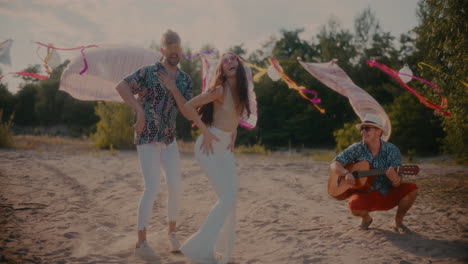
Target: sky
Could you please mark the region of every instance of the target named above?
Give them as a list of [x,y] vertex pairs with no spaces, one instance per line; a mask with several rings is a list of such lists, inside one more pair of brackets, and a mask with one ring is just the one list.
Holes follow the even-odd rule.
[[[196,51],[200,50],[204,44],[210,44],[222,51],[242,43],[250,54],[273,36],[279,37],[281,29],[291,30],[301,28],[305,29],[300,38],[310,41],[319,32],[321,27],[332,17],[338,20],[344,29],[354,30],[354,20],[365,8],[370,7],[378,19],[383,30],[391,32],[396,37],[415,27],[419,23],[416,14],[418,0],[237,0],[58,0],[0,0],[0,42],[10,38],[14,40],[11,50],[12,66],[0,64],[4,77],[2,81],[8,83],[9,90],[14,93],[18,90],[19,79],[8,73],[23,70],[29,65],[42,64],[36,53],[37,46],[33,42],[53,43],[56,47],[67,48],[93,44],[129,44],[142,47],[149,47],[152,42],[159,43],[161,34],[168,29],[178,32],[182,39],[182,45]],[[79,55],[79,51],[59,52],[62,59],[72,58]]]

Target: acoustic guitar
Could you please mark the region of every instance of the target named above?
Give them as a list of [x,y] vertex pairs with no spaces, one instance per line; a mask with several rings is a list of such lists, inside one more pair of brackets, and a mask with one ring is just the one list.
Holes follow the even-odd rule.
[[[374,176],[385,174],[388,168],[376,169],[372,168],[369,162],[365,161],[360,161],[360,162],[348,164],[345,168],[351,172],[355,179],[355,185],[349,185],[345,180],[345,176],[335,174],[330,171],[328,182],[328,194],[338,200],[343,200],[347,198],[357,191],[367,191],[371,186],[371,181],[369,177]],[[416,165],[403,165],[395,168],[398,174],[403,175],[417,175],[419,172],[419,167]]]

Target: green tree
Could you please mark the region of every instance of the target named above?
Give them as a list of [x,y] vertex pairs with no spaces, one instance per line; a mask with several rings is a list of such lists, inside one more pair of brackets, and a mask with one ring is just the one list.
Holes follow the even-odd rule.
[[16,104],[14,110],[15,114],[14,115],[14,119],[13,121],[15,125],[32,126],[38,125],[35,109],[36,101],[38,86],[37,84],[30,83],[22,86],[19,91],[15,94],[15,98]]
[[[342,29],[337,19],[333,17],[329,19],[328,23],[322,26],[320,31],[317,35],[319,53],[317,60],[320,62],[327,62],[336,58],[339,66],[354,80],[354,66],[352,63],[358,54],[357,48],[354,43],[354,35],[348,30]],[[333,131],[342,127],[344,123],[348,122],[357,118],[349,103],[348,98],[342,96],[319,82],[313,77],[310,82],[314,84],[312,87],[321,87],[317,89],[323,102],[322,105],[327,111],[326,115],[329,120],[331,130]],[[331,135],[331,131],[325,132]]]
[[[275,82],[265,76],[255,87],[257,96],[259,117],[258,126],[258,134],[257,139],[270,147],[279,146],[286,146],[290,144],[297,146],[324,146],[333,144],[332,128],[334,121],[327,115],[323,115],[311,104],[300,96],[295,90],[289,89],[287,85],[282,81]],[[317,47],[301,39],[299,35],[303,30],[299,29],[291,31],[283,30],[281,38],[274,45],[272,51],[272,56],[278,59],[285,73],[289,76],[297,83],[304,86],[308,89],[319,90],[317,87],[324,87],[301,67],[298,67],[296,57],[299,56],[308,60],[318,54]],[[327,94],[331,91],[327,88],[323,88]],[[322,98],[322,89],[318,93]]]
[[285,59],[295,60],[299,55],[306,60],[311,58],[317,53],[315,49],[306,41],[303,40],[298,36],[305,31],[302,28],[301,29],[291,30],[281,30],[282,37],[276,42],[272,51],[272,56],[279,60],[287,60]]
[[318,35],[317,36],[318,42],[319,56],[317,59],[321,62],[325,62],[329,61],[333,59],[337,59],[340,67],[347,71],[352,67],[352,62],[357,55],[356,47],[353,42],[354,42],[354,37],[350,31],[341,28],[340,24],[336,18],[333,17],[329,19],[328,23],[322,26]]
[[[201,79],[201,66],[199,62],[201,60],[198,58],[194,58],[192,59],[182,59],[180,62],[180,68],[190,76],[192,80],[192,84],[194,91],[194,97],[200,93]],[[178,138],[186,141],[188,140],[192,140],[192,132],[191,134],[192,126],[191,128],[192,123],[185,118],[179,111],[176,122],[177,134]],[[189,56],[193,54],[190,48],[186,48],[183,54]],[[213,48],[206,46],[199,51],[202,52]]]
[[395,99],[393,103],[388,108],[388,115],[392,124],[392,133],[390,141],[398,146],[403,153],[407,153],[410,151],[418,154],[429,155],[439,154],[440,150],[440,142],[444,135],[441,126],[440,121],[435,117],[434,112],[418,102],[416,98],[411,93],[405,93]]
[[87,136],[96,131],[96,125],[100,118],[95,114],[95,108],[98,102],[92,101],[83,101],[77,100],[72,97],[66,93],[59,90],[57,95],[57,101],[61,102],[62,108],[60,119],[60,124],[66,125],[70,130],[72,136],[80,136],[85,135]]
[[8,86],[5,84],[0,82],[0,109],[3,109],[3,117],[0,121],[4,121],[5,122],[11,119],[10,118],[10,117],[13,113],[16,102],[15,96],[8,90]]
[[[441,87],[449,102],[447,111],[451,113],[451,117],[441,116],[443,128],[446,134],[444,146],[447,151],[453,154],[463,163],[468,163],[468,124],[467,120],[468,112],[468,87],[460,82],[463,81],[467,84],[468,66],[466,62],[468,48],[468,18],[466,1],[456,0],[452,1],[446,0],[427,0],[419,2],[418,16],[420,20],[419,25],[414,29],[417,35],[416,40],[416,48],[418,53],[418,57],[424,62],[429,64],[442,72],[433,71],[428,68],[420,72],[422,77],[431,81]],[[433,92],[431,96],[432,101],[440,101],[440,97],[437,93]]]
[[371,95],[382,105],[391,104],[394,98],[399,95],[402,91],[398,83],[394,82],[388,75],[375,68],[371,68],[366,64],[366,60],[373,59],[390,67],[400,69],[403,65],[398,59],[399,55],[397,50],[394,45],[394,41],[395,37],[381,28],[380,23],[373,12],[370,8],[366,8],[355,18],[355,46],[358,53],[356,59],[356,63],[350,73],[353,77],[353,81],[360,87],[367,91]]
[[244,44],[242,43],[238,45],[235,45],[229,48],[228,51],[233,53],[237,55],[242,57],[246,55],[247,54],[247,50],[244,48]]
[[61,121],[60,118],[62,112],[63,104],[58,100],[57,96],[59,85],[59,80],[51,78],[47,80],[41,81],[37,87],[36,99],[35,108],[35,112],[38,119],[38,124],[46,126],[57,125]]

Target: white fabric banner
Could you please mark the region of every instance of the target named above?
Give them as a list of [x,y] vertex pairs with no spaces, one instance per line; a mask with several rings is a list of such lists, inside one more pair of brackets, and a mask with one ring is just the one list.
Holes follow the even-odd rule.
[[388,140],[391,134],[391,123],[385,111],[379,103],[363,89],[357,86],[341,68],[337,65],[335,60],[325,63],[307,63],[300,60],[298,61],[309,73],[331,89],[348,98],[351,106],[362,122],[367,113],[378,115],[385,121],[384,126],[385,130],[382,139],[386,141]]

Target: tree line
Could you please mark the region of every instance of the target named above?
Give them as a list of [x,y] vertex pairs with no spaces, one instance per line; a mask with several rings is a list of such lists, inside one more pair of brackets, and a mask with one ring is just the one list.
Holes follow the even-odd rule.
[[[420,24],[408,32],[396,37],[383,29],[371,9],[365,9],[356,16],[352,30],[343,27],[336,18],[330,18],[315,36],[306,36],[303,29],[281,30],[279,36],[268,39],[256,50],[248,52],[242,43],[232,46],[230,50],[243,57],[246,61],[262,67],[268,67],[268,57],[274,57],[279,61],[285,73],[299,84],[316,91],[322,100],[321,106],[327,111],[323,114],[280,81],[276,82],[265,76],[254,85],[257,97],[259,120],[255,129],[251,131],[239,129],[238,144],[250,145],[261,144],[271,149],[275,149],[290,146],[300,148],[333,147],[340,149],[360,139],[359,134],[353,125],[359,122],[347,99],[323,85],[303,69],[295,60],[299,55],[305,62],[325,62],[336,58],[340,67],[348,74],[355,84],[369,93],[384,107],[392,123],[392,134],[390,141],[396,144],[405,153],[426,154],[431,155],[446,152],[454,155],[463,163],[467,163],[467,106],[466,67],[468,22],[463,1],[445,1],[427,0],[419,2],[417,13]],[[68,62],[55,69],[49,80],[36,81],[23,76],[24,81],[17,94],[11,94],[4,83],[0,83],[0,107],[3,111],[3,121],[7,122],[12,114],[14,127],[65,125],[73,135],[91,135],[102,140],[100,146],[108,146],[113,142],[104,140],[113,131],[111,121],[117,126],[131,126],[133,119],[130,109],[117,103],[87,102],[76,100],[58,89],[61,72]],[[396,70],[408,64],[415,74],[438,85],[448,99],[447,111],[451,113],[450,117],[443,116],[426,107],[390,77],[377,69],[366,66],[366,60],[372,58]],[[201,65],[198,59],[181,60],[181,68],[191,76],[194,84],[195,94],[199,94]],[[193,140],[195,135],[190,123],[180,115],[177,121],[179,139],[184,140]],[[441,98],[433,89],[422,83],[413,80],[408,84],[433,102],[440,102]],[[418,62],[425,62],[435,68],[417,68]],[[25,70],[38,72],[40,68],[38,64]],[[189,55],[196,52],[187,47],[185,54]],[[214,48],[209,43],[200,50]],[[105,115],[112,115],[111,120]]]

